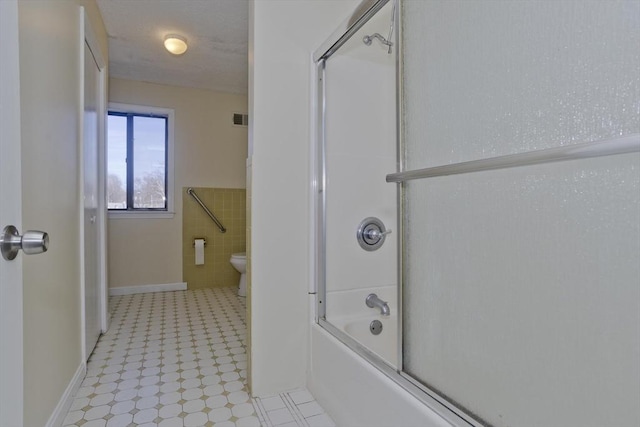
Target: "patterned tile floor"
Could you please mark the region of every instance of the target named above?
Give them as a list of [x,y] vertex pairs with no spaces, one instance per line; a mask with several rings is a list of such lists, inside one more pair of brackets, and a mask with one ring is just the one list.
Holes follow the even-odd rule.
[[211,427],[301,426],[306,427],[334,427],[334,423],[307,391],[303,389],[264,398],[251,399],[247,392],[246,381],[247,357],[246,353],[245,300],[236,296],[234,287],[186,291],[139,294],[112,297],[110,302],[113,315],[110,330],[101,337],[88,363],[87,374],[63,423],[64,426],[91,427]]

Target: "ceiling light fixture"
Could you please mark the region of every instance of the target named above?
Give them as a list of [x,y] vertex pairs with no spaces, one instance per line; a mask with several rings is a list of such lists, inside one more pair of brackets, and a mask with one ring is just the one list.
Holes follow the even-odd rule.
[[172,54],[175,55],[181,55],[185,53],[188,47],[187,45],[186,38],[179,35],[173,34],[165,36],[164,43],[165,48]]

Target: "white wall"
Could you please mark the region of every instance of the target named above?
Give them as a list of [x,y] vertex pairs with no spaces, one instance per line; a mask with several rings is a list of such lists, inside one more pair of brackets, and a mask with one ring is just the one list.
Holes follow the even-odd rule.
[[251,244],[252,258],[251,313],[251,386],[253,395],[265,395],[301,386],[305,383],[309,318],[307,295],[310,277],[309,231],[311,226],[309,157],[310,153],[311,94],[311,54],[355,7],[356,1],[276,1],[250,2],[253,18],[250,45],[250,101],[253,127]]
[[109,284],[111,288],[119,287],[176,283],[183,281],[182,226],[182,187],[245,188],[246,184],[247,128],[232,126],[232,112],[247,113],[247,96],[213,91],[111,78],[108,101],[112,102],[174,109],[174,185],[170,190],[174,198],[175,217],[166,219],[110,218],[108,230],[109,258]]

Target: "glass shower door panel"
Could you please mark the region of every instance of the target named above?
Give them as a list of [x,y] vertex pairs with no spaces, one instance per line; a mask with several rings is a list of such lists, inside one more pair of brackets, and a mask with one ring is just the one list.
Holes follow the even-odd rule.
[[638,117],[640,113],[640,2],[630,1],[457,1],[408,0],[403,2],[402,20],[404,52],[404,128],[406,143],[406,169],[416,169],[610,138],[640,132]]
[[406,243],[404,311],[404,371],[494,426],[593,425],[639,425],[640,413],[640,283],[640,154],[617,156],[413,181],[406,183],[405,205]]
[[[403,370],[493,425],[640,425],[640,304],[640,161],[637,153],[412,181],[404,184]],[[640,3],[636,1],[605,2],[576,0],[540,1],[408,1],[402,1],[404,171],[606,139],[640,133]]]
[[[356,238],[356,232],[361,221],[369,216],[378,217],[390,229],[394,229],[397,222],[397,206],[396,187],[387,184],[384,179],[386,171],[393,170],[396,164],[396,93],[395,54],[389,54],[388,49],[377,42],[367,46],[362,40],[366,34],[387,33],[391,20],[392,4],[388,3],[326,61],[324,78],[325,92],[325,204],[326,319],[345,331],[349,329],[345,324],[349,318],[368,315],[373,311],[365,305],[366,296],[373,291],[393,305],[393,314],[396,315],[397,275],[397,233],[388,234],[385,244],[377,251],[367,252],[360,247]],[[371,336],[367,325],[362,331]]]

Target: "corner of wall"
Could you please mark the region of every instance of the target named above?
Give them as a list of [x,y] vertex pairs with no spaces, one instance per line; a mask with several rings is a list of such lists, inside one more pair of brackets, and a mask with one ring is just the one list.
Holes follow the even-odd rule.
[[[251,275],[251,386],[254,395],[270,394],[305,385],[308,366],[310,263],[309,254],[309,229],[311,225],[309,156],[310,152],[311,82],[309,70],[310,54],[356,6],[356,1],[343,2],[289,1],[276,0],[267,2],[250,2],[250,80],[249,101],[250,105],[251,175]],[[253,62],[261,64],[259,68],[253,68]]]

